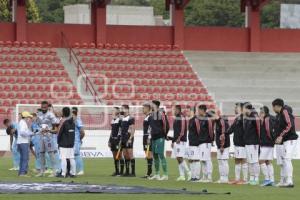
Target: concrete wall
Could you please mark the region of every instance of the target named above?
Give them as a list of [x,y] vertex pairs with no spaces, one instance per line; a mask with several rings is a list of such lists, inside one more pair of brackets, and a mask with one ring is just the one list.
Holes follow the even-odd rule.
[[64,12],[64,23],[67,24],[90,24],[91,22],[91,16],[90,5],[88,4],[78,4],[74,5],[63,6]]

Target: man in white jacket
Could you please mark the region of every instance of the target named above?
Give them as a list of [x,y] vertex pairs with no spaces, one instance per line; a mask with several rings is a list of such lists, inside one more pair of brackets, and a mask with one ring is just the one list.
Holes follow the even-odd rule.
[[31,122],[33,116],[29,113],[29,112],[25,111],[21,113],[21,120],[19,121],[18,130],[18,136],[17,140],[18,148],[20,155],[20,161],[19,172],[19,176],[27,177],[28,169],[29,158],[30,138],[33,134],[31,130],[29,129]]

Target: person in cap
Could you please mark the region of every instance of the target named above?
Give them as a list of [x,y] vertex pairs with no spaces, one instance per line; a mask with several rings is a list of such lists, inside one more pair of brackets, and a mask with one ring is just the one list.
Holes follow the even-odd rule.
[[34,133],[30,130],[32,118],[33,117],[30,112],[24,111],[21,114],[21,118],[18,125],[18,135],[17,140],[18,148],[20,155],[19,175],[20,176],[28,177],[27,176],[28,171],[29,155],[30,143],[31,137]]
[[283,151],[281,156],[282,158],[282,167],[281,165],[282,175],[281,173],[282,178],[278,185],[276,186],[283,187],[294,187],[293,178],[293,169],[292,160],[296,145],[298,137],[298,136],[295,129],[295,118],[293,114],[292,108],[290,106],[286,105],[282,99],[275,99],[272,103],[273,109],[276,114],[277,114],[277,118],[278,128],[276,136],[275,143],[279,145],[283,144]]
[[[246,160],[246,152],[244,138],[244,131],[243,124],[244,120],[243,109],[243,103],[236,103],[235,106],[235,112],[236,116],[233,122],[227,131],[228,134],[233,134],[234,151],[235,165],[235,180],[231,181],[230,184],[246,184],[248,181],[248,164]],[[241,179],[241,170],[243,175],[243,179]]]

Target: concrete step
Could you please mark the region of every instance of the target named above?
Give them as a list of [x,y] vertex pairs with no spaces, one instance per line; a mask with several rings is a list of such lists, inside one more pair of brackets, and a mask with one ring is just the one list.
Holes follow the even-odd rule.
[[94,99],[90,92],[86,91],[85,88],[85,84],[82,78],[78,77],[77,74],[77,68],[74,62],[69,62],[69,54],[67,50],[68,49],[58,48],[57,50],[57,54],[60,58],[61,59],[61,63],[63,64],[65,69],[68,73],[70,78],[71,79],[73,84],[77,89],[78,94],[80,95],[82,100],[83,100],[84,104],[95,104],[93,100]]

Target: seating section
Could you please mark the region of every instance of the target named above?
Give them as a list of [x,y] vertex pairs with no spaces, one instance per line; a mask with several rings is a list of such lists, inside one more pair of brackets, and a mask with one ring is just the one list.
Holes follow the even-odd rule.
[[22,43],[18,42],[4,42],[0,41],[0,114],[2,118],[11,113],[16,104],[22,103],[23,104],[34,104],[39,103],[43,100],[47,100],[53,103],[81,104],[82,103],[81,99],[72,83],[59,58],[56,54],[56,50],[52,48],[50,43],[33,42],[29,43],[25,42]]
[[74,49],[90,79],[92,80],[100,98],[108,105],[127,103],[131,105],[140,105],[147,101],[154,99],[158,99],[162,101],[165,106],[170,106],[175,104],[188,105],[194,105],[198,103],[202,103],[206,104],[211,108],[216,108],[213,99],[208,94],[207,90],[189,64],[182,53],[177,47],[173,47],[169,45],[115,45],[105,44],[107,45],[98,44],[96,49],[94,44],[75,44]]

